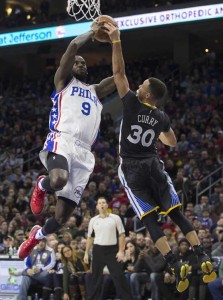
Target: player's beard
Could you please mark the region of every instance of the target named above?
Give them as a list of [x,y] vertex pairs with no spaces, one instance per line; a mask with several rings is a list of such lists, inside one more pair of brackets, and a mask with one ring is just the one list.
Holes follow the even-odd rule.
[[87,77],[88,73],[86,72],[75,72],[77,73],[73,73],[74,77],[75,77],[79,80],[85,82],[86,82]]

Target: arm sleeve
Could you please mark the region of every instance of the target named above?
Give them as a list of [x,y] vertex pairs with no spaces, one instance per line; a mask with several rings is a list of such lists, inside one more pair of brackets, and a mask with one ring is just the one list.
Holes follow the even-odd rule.
[[116,219],[117,229],[119,234],[125,233],[125,230],[122,222],[120,217],[119,216],[115,216],[118,217]]
[[32,267],[31,260],[30,256],[28,256],[25,261],[26,270],[29,269],[33,268]]
[[125,111],[129,111],[130,109],[130,111],[135,110],[141,105],[135,93],[131,90],[129,90],[127,94],[122,98],[123,106],[125,110]]
[[52,269],[55,265],[56,262],[55,253],[54,251],[51,251],[50,255],[46,264],[42,269],[41,267],[41,271],[48,270]]
[[88,230],[88,234],[87,235],[88,237],[92,237],[93,231],[93,219],[91,219],[89,223]]
[[163,125],[163,130],[161,131],[165,132],[168,132],[170,129],[170,120],[168,116],[165,112],[163,112],[163,116],[164,120]]
[[68,290],[69,274],[67,266],[65,264],[64,268],[63,277],[63,287],[64,293],[67,293],[68,295],[69,290]]

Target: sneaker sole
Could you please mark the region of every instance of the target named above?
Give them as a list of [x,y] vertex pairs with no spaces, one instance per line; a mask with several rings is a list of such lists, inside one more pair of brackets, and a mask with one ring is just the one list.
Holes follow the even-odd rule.
[[182,264],[180,271],[180,275],[181,279],[178,284],[177,287],[178,292],[182,293],[183,292],[188,288],[189,284],[189,280],[187,278],[189,271],[189,265],[185,264],[183,266]]
[[208,283],[214,281],[217,277],[217,276],[216,272],[213,271],[213,267],[211,262],[210,261],[206,261],[201,264],[201,269],[204,274],[203,279],[204,284],[205,283]]
[[177,290],[178,292],[182,293],[183,292],[188,288],[189,284],[189,280],[187,279],[183,280],[185,281],[181,281],[178,283]]

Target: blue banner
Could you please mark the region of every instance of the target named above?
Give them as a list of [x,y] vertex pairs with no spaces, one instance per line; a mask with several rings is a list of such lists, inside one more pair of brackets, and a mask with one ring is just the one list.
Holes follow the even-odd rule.
[[[163,11],[143,14],[137,15],[126,16],[115,18],[118,24],[120,30],[136,29],[155,26],[174,24],[189,22],[193,22],[197,21],[214,19],[223,17],[223,3],[219,4],[214,4],[202,6],[193,7]],[[0,47],[16,45],[30,43],[46,41],[64,38],[74,37],[79,35],[89,30],[92,22],[85,22],[81,23],[77,23],[68,25],[55,26],[37,29],[20,31],[16,32],[12,32],[0,34]]]

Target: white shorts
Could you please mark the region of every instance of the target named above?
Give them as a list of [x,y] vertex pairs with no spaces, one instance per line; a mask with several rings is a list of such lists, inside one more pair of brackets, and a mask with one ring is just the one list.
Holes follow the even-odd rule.
[[69,173],[69,178],[67,183],[64,188],[60,191],[56,192],[56,195],[72,200],[79,204],[83,192],[85,188],[91,174],[94,168],[95,162],[94,156],[91,152],[91,147],[85,143],[74,138],[67,134],[63,133],[55,133],[51,132],[48,135],[43,148],[39,155],[41,161],[47,170],[47,158],[48,152],[52,152],[63,156],[67,159],[68,163]]

